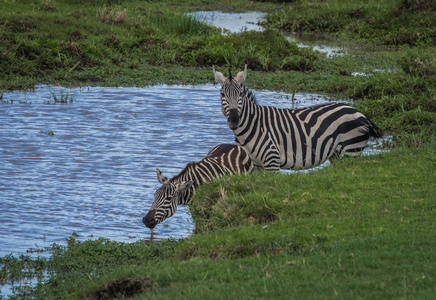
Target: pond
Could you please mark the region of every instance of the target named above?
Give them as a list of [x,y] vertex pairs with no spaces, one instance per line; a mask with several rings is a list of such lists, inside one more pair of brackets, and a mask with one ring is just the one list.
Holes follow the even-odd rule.
[[263,27],[259,25],[259,22],[263,21],[267,14],[262,12],[235,13],[226,13],[218,11],[200,11],[196,12],[187,14],[191,15],[211,25],[216,27],[221,28],[223,33],[238,33],[238,32],[254,30],[255,31],[262,31]]
[[[30,249],[38,249],[54,243],[66,244],[65,239],[74,232],[83,240],[102,237],[125,242],[135,241],[150,237],[150,232],[141,222],[152,203],[154,191],[160,186],[156,178],[155,168],[159,167],[169,178],[179,173],[188,162],[202,159],[213,146],[222,143],[234,143],[234,138],[221,111],[219,96],[219,85],[206,84],[194,86],[161,85],[141,88],[137,87],[111,88],[104,87],[68,88],[40,85],[32,92],[5,92],[0,103],[0,227],[0,256],[25,253]],[[322,103],[329,100],[322,96],[311,94],[296,94],[294,103],[291,94],[266,91],[255,91],[259,104],[292,108]],[[179,238],[188,236],[194,227],[185,205],[177,210],[176,215],[155,227],[156,238]],[[54,94],[58,99],[62,94],[74,97],[71,103],[54,103]]]

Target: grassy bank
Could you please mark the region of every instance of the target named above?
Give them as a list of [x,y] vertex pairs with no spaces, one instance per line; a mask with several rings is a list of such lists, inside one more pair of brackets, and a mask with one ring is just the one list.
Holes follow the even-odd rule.
[[[191,210],[196,226],[196,234],[184,240],[124,244],[103,239],[79,242],[80,237],[70,236],[67,246],[53,245],[43,257],[28,256],[0,258],[0,283],[16,282],[13,299],[30,298],[45,299],[92,298],[126,295],[167,299],[246,298],[432,298],[435,293],[435,186],[433,182],[436,175],[436,58],[434,28],[434,8],[429,1],[390,0],[382,1],[297,1],[288,3],[232,1],[188,1],[182,5],[177,1],[88,1],[80,0],[14,1],[4,0],[0,17],[0,90],[32,88],[36,84],[138,86],[162,83],[204,83],[213,81],[211,66],[215,65],[225,73],[228,68],[239,69],[246,63],[250,66],[246,86],[256,89],[325,93],[340,99],[352,99],[357,107],[393,137],[397,148],[379,155],[342,160],[320,171],[290,175],[254,174],[247,177],[231,177],[218,180],[197,191]],[[196,19],[182,13],[211,8],[217,10],[259,10],[269,12],[266,26],[288,30],[335,34],[353,45],[346,54],[328,58],[322,53],[299,47],[273,28],[263,32],[248,32],[226,35]],[[364,44],[377,51],[362,50]],[[344,40],[331,41],[342,44]]]
[[296,1],[284,9],[269,14],[268,19],[269,25],[289,31],[323,33],[331,34],[346,38],[359,39],[385,45],[435,46],[436,37],[436,5],[435,1],[415,0],[398,0],[364,1],[360,0],[350,1],[331,0],[329,1]]
[[229,177],[217,180],[201,189],[195,196],[191,210],[198,234],[181,241],[165,241],[158,243],[141,242],[125,244],[101,240],[79,243],[75,237],[69,238],[69,247],[53,247],[53,256],[48,259],[2,259],[15,273],[2,272],[2,277],[26,275],[18,271],[24,267],[31,278],[36,272],[52,276],[32,291],[24,289],[16,295],[33,295],[37,298],[97,298],[99,294],[140,293],[142,298],[172,299],[237,298],[311,298],[315,296],[321,298],[383,298],[430,299],[436,291],[435,264],[436,259],[435,186],[433,182],[436,175],[435,140],[420,149],[397,149],[383,154],[342,160],[319,171],[288,175],[252,174],[247,177]]

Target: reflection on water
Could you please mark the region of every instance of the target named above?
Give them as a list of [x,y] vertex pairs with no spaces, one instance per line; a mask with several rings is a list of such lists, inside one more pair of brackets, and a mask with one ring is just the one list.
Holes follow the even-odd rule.
[[218,28],[222,28],[223,32],[235,33],[243,31],[262,31],[263,27],[257,24],[265,19],[266,13],[259,12],[237,13],[226,13],[218,11],[197,11],[199,12],[189,13],[189,14],[197,17],[198,19],[203,20],[207,23]]
[[287,33],[286,38],[290,41],[296,43],[300,47],[310,47],[314,50],[319,52],[326,53],[326,56],[329,57],[336,55],[342,55],[347,54],[347,48],[344,46],[333,46],[328,44],[331,42],[332,38],[323,35],[307,33]]
[[[0,104],[0,226],[0,255],[25,253],[30,247],[36,249],[55,243],[65,244],[65,238],[76,232],[82,240],[102,237],[124,242],[135,241],[150,237],[150,231],[140,222],[151,205],[154,192],[159,186],[155,172],[157,166],[170,177],[179,173],[188,162],[202,159],[213,146],[222,143],[234,143],[234,138],[221,111],[218,85],[207,84],[195,86],[173,86],[163,85],[144,88],[111,88],[93,87],[69,89],[51,86],[38,86],[34,92],[25,93],[21,92],[5,93]],[[293,103],[291,94],[262,91],[255,91],[259,104],[281,107],[297,107],[321,103],[327,100],[323,96],[310,94],[296,94]],[[154,229],[154,239],[187,237],[194,227],[186,206],[181,206],[176,214]],[[73,102],[66,104],[46,104],[53,99],[52,92],[59,96],[61,91],[73,96]]]

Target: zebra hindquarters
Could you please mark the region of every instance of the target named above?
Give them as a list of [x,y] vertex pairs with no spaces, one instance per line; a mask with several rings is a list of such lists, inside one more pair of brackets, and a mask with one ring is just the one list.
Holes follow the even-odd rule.
[[348,123],[344,123],[339,131],[340,132],[337,136],[338,143],[332,154],[331,153],[332,158],[337,157],[339,158],[345,156],[357,156],[361,155],[365,147],[366,147],[371,136],[371,129],[369,125],[369,121],[363,116],[350,124]]

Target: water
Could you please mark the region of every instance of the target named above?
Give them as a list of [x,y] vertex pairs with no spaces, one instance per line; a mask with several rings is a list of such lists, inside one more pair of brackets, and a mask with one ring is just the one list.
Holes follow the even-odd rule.
[[[356,46],[354,42],[341,40],[332,36],[320,34],[295,32],[286,32],[285,35],[288,40],[294,43],[299,47],[309,47],[316,51],[325,53],[327,58],[335,56],[350,55],[350,49],[368,52],[385,51],[385,47],[377,47],[373,45],[363,46],[365,45]],[[246,31],[262,31],[265,29],[260,24],[266,20],[267,14],[262,12],[234,13],[226,13],[219,11],[199,11],[188,14],[195,16],[199,19],[211,25],[222,29],[223,34],[232,33],[236,33]],[[352,76],[367,75],[364,73],[353,73]],[[372,73],[385,70],[373,70],[368,73]]]
[[223,33],[236,33],[244,31],[248,31],[252,30],[257,31],[262,31],[263,27],[257,24],[264,20],[267,14],[260,12],[238,13],[226,13],[218,11],[197,11],[199,12],[189,13],[189,15],[193,15],[211,25],[217,27],[221,28]]
[[[259,23],[265,20],[267,14],[260,12],[238,13],[226,13],[218,11],[199,11],[189,14],[195,16],[200,19],[213,26],[221,28],[223,33],[236,33],[244,31],[263,31],[264,29]],[[325,53],[329,57],[336,55],[342,55],[346,53],[346,47],[329,45],[330,38],[326,36],[313,34],[301,33],[288,33],[286,36],[288,40],[295,43],[300,47],[312,47],[312,49]]]
[[318,51],[326,54],[327,57],[331,57],[337,55],[343,55],[348,54],[347,47],[345,46],[336,46],[330,45],[332,38],[324,35],[315,34],[307,33],[287,33],[286,38],[290,41],[297,44],[297,46],[302,47],[311,47],[314,51]]
[[[178,174],[188,162],[202,159],[213,146],[222,143],[234,143],[234,138],[221,111],[219,96],[219,85],[206,84],[194,86],[174,86],[164,85],[142,88],[111,88],[93,87],[69,89],[51,86],[38,86],[34,92],[21,92],[5,93],[0,108],[0,256],[25,253],[30,249],[38,249],[54,243],[66,244],[65,239],[74,232],[80,235],[80,240],[102,237],[124,242],[135,241],[150,237],[150,231],[140,222],[152,204],[154,191],[160,186],[156,178],[155,168],[159,167],[169,178]],[[290,94],[265,91],[255,91],[259,104],[281,107],[296,107],[317,104],[328,100],[322,96],[310,94],[296,94],[294,104]],[[156,238],[179,238],[188,236],[193,231],[193,225],[186,206],[181,206],[175,215],[155,228]],[[51,92],[59,97],[61,92],[73,95],[73,102],[66,104],[46,104],[53,99]]]

